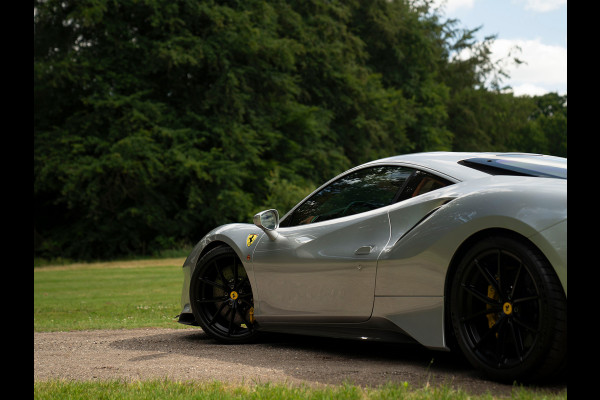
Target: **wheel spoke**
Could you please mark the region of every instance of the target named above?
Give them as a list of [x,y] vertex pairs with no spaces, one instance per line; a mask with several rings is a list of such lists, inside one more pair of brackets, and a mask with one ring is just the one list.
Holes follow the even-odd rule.
[[208,279],[204,277],[200,277],[199,280],[211,286],[216,287],[222,290],[227,291],[230,289],[228,288],[223,285],[219,283]]
[[228,313],[231,312],[231,317],[229,323],[228,335],[231,336],[233,333],[235,316],[236,312],[236,304],[235,301],[229,310]]
[[531,296],[517,299],[512,302],[514,304],[522,303],[524,302],[538,300],[539,298],[537,295],[535,296]]
[[238,276],[237,261],[237,256],[234,256],[233,270],[234,280],[234,285],[236,285],[238,280]]
[[502,294],[501,285],[502,287],[502,282],[501,265],[502,267],[501,258],[501,254],[502,254],[500,250],[498,250],[497,253],[497,283],[498,285],[497,290],[498,288],[497,292],[500,296]]
[[[222,268],[220,268],[215,260],[213,263],[214,266],[217,272],[223,283],[224,284],[226,284],[227,280],[224,276],[222,270]],[[229,288],[224,289],[227,290],[229,290]]]
[[495,337],[495,334],[499,332],[500,327],[504,324],[505,318],[500,318],[490,329],[485,332],[478,342],[474,343],[473,349],[479,350],[482,343],[488,339],[488,338]]
[[500,367],[502,360],[505,360],[506,340],[508,327],[508,322],[506,318],[503,318],[499,324],[497,331],[496,350],[495,354],[497,358],[497,362]]
[[478,317],[484,316],[489,314],[493,314],[498,312],[501,311],[501,307],[502,306],[499,305],[495,306],[490,307],[492,308],[482,310],[474,313],[470,315],[461,317],[460,320],[462,323],[470,321]]
[[496,293],[501,294],[500,289],[500,288],[496,279],[492,276],[488,270],[480,265],[478,259],[474,259],[474,263],[478,270],[488,283],[488,284],[492,286],[496,292]]
[[219,298],[205,299],[199,299],[195,301],[198,303],[213,303],[226,301],[228,298],[228,296],[224,296]]
[[240,307],[236,307],[236,310],[238,314],[241,318],[243,322],[249,330],[252,325],[252,324],[247,321],[245,317],[245,310],[241,310],[243,309]]
[[249,301],[244,298],[242,298],[240,299],[242,303],[249,307],[253,307],[253,302],[251,301],[252,299]]
[[522,268],[522,263],[520,263],[516,274],[515,279],[513,283],[512,288],[510,295],[510,299],[512,299],[514,298],[514,294],[517,287],[517,283],[519,279]]
[[243,287],[248,283],[249,285],[249,279],[246,275],[238,284],[237,282],[236,288],[235,286],[234,290],[238,291],[238,290]]
[[211,319],[208,323],[209,326],[211,326],[215,323],[217,318],[220,314],[224,308],[226,306],[227,302],[223,302],[220,306],[217,312],[213,315]]
[[539,330],[536,328],[523,322],[521,319],[515,316],[514,318],[513,316],[513,321],[517,324],[530,331],[536,335],[539,333]]
[[509,323],[510,331],[513,342],[517,356],[521,362],[523,358],[524,348],[521,335],[519,330],[517,329],[512,321],[509,320]]
[[465,290],[473,296],[480,300],[486,304],[491,306],[494,307],[499,305],[500,303],[497,301],[491,298],[486,295],[484,295],[471,286],[469,286],[463,283],[462,286]]

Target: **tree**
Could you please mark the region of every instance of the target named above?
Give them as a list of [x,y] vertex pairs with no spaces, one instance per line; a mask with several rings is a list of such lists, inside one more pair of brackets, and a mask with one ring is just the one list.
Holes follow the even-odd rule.
[[[533,115],[536,105],[528,100],[525,108],[510,97],[486,89],[483,83],[495,67],[489,65],[488,43],[478,45],[431,10],[429,1],[231,0],[34,0],[34,256],[86,259],[109,258],[130,254],[144,254],[196,241],[210,229],[228,222],[249,221],[260,208],[277,207],[283,213],[319,184],[354,165],[376,158],[414,151],[445,150],[485,145],[501,148],[524,145],[513,132],[554,132],[552,144],[566,152],[566,103],[563,121],[555,116]],[[465,61],[450,56],[464,47],[474,49],[475,56]]]

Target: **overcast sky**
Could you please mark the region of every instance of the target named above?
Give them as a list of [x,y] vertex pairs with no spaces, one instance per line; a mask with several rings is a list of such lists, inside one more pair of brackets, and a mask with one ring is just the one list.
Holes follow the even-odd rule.
[[557,92],[563,96],[567,91],[567,7],[566,0],[435,0],[437,4],[441,4],[445,17],[460,20],[458,27],[472,29],[482,26],[476,37],[481,38],[490,35],[497,35],[492,50],[494,57],[505,57],[516,44],[522,51],[515,56],[526,63],[517,67],[511,66],[506,69],[512,78],[503,82],[511,86],[515,95],[539,95],[551,92]]

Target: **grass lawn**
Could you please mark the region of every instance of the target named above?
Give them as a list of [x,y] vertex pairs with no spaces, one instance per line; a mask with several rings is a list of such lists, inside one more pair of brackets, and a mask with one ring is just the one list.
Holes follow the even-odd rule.
[[[490,400],[499,398],[491,394],[473,395],[446,387],[429,387],[415,388],[405,384],[390,384],[375,388],[364,388],[352,385],[345,385],[321,388],[312,388],[305,386],[292,386],[280,384],[240,385],[229,385],[218,382],[176,382],[165,380],[152,380],[154,381],[134,382],[113,381],[105,382],[74,382],[52,381],[34,383],[34,399],[61,399],[66,398],[75,400],[100,399],[116,399],[139,400],[154,399],[169,400],[173,399],[256,400],[388,400],[429,400],[433,399],[448,400]],[[538,394],[522,388],[515,388],[510,400],[552,400],[567,399],[566,394]]]
[[55,267],[34,268],[34,331],[56,331],[153,327],[166,327],[175,328],[184,326],[177,323],[175,317],[180,311],[180,297],[183,279],[182,266],[184,259],[169,259],[126,262],[83,264]]

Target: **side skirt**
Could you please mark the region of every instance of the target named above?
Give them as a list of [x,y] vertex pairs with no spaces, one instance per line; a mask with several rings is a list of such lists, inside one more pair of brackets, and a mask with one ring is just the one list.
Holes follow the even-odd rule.
[[298,321],[286,322],[262,322],[257,317],[257,329],[260,331],[315,336],[337,338],[402,343],[418,343],[396,325],[384,318],[372,318],[365,322],[359,323],[315,323]]

